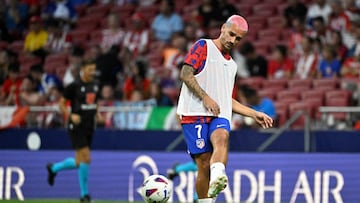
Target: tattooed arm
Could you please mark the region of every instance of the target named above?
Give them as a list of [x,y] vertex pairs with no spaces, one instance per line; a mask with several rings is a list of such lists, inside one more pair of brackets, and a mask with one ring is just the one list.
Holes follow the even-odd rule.
[[203,100],[203,98],[207,95],[205,91],[201,88],[196,79],[194,76],[195,70],[192,66],[185,64],[184,64],[180,73],[180,78],[186,85],[190,90],[192,92],[200,99]]
[[185,64],[184,64],[180,73],[180,78],[185,84],[191,92],[201,100],[202,100],[205,107],[216,116],[220,114],[220,110],[219,106],[213,99],[209,97],[205,91],[201,88],[194,75],[195,70],[192,66]]

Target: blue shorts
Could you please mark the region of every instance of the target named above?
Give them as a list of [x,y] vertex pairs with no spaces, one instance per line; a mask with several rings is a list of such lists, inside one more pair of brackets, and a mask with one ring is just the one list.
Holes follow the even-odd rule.
[[211,123],[202,123],[186,124],[182,124],[183,133],[187,144],[189,154],[194,155],[213,151],[213,147],[211,143],[210,138],[211,134],[218,128],[222,128],[230,132],[230,123],[227,119],[223,118],[216,117],[209,122]]

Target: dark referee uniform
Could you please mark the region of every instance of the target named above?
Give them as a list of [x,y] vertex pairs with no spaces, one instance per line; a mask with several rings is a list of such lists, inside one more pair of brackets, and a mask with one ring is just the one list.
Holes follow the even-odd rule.
[[71,102],[71,113],[78,114],[81,118],[79,124],[75,124],[69,119],[68,127],[68,131],[71,138],[72,145],[74,149],[77,149],[85,147],[90,147],[92,142],[93,135],[96,123],[97,103],[99,87],[98,87],[97,83],[93,82],[85,83],[79,80],[68,85],[65,89],[63,93],[63,97]]

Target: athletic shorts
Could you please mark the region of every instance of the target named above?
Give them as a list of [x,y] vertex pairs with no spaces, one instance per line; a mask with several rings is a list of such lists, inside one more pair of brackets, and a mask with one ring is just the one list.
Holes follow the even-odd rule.
[[223,118],[215,117],[208,123],[182,124],[183,133],[187,144],[189,154],[192,155],[200,154],[213,151],[213,148],[210,139],[211,134],[218,128],[222,128],[230,132],[230,123],[227,119]]
[[93,129],[84,128],[81,124],[77,125],[73,124],[74,123],[69,123],[68,129],[68,133],[70,137],[73,149],[79,149],[85,147],[91,147],[92,140],[93,138],[93,133],[94,135]]

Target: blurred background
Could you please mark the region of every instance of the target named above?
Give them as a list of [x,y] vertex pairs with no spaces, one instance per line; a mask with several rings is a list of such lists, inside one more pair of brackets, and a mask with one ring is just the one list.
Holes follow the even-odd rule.
[[[316,170],[323,171],[334,166],[344,167],[352,189],[360,186],[350,167],[359,160],[360,144],[360,107],[360,0],[137,0],[0,0],[0,180],[5,180],[2,171],[6,171],[8,166],[18,165],[42,170],[48,155],[54,156],[58,153],[68,153],[71,148],[65,129],[67,122],[58,111],[58,102],[65,86],[78,79],[80,64],[84,59],[96,60],[96,79],[100,85],[100,109],[106,121],[96,129],[93,147],[95,153],[109,152],[108,156],[120,157],[129,151],[139,153],[154,153],[152,158],[168,153],[170,158],[158,160],[161,166],[158,173],[163,173],[177,161],[171,158],[173,153],[179,156],[179,162],[187,160],[186,149],[176,117],[176,107],[181,85],[179,74],[184,58],[194,42],[201,38],[218,38],[221,26],[230,15],[237,14],[244,16],[249,25],[249,32],[231,55],[238,65],[236,83],[234,87],[233,97],[255,109],[268,113],[275,119],[275,127],[266,130],[260,129],[251,119],[233,114],[230,149],[235,158],[230,160],[229,164],[242,158],[241,154],[252,159],[255,168],[249,170],[258,175],[256,168],[266,170],[269,166],[260,161],[275,153],[283,158],[270,157],[270,163],[278,163],[279,170],[289,170],[291,160],[300,160],[304,165],[294,169],[295,177],[300,177],[298,171],[312,170],[311,187],[316,188]],[[360,198],[351,189],[340,197],[334,192],[329,195],[329,202],[358,202]],[[305,192],[300,194],[297,200],[290,191],[283,199],[297,201],[316,202],[321,200],[307,198]],[[120,197],[114,192],[110,199],[128,199],[127,170],[123,181],[126,192]],[[7,197],[0,186],[0,199],[20,198],[17,192],[10,189]],[[26,157],[35,150],[37,154],[31,158],[35,165],[31,167],[26,165],[18,157]],[[24,186],[27,196],[34,198],[47,198]],[[133,156],[129,157],[122,168],[138,171],[132,166]],[[231,170],[241,167],[246,168],[246,157],[243,164],[230,165]],[[329,191],[340,185],[330,181]],[[323,157],[324,153],[331,153],[335,158]],[[253,152],[272,152],[259,154],[252,158]],[[99,198],[110,197],[104,192]],[[306,160],[314,164],[309,169]],[[63,197],[64,195],[55,194],[50,197]],[[319,160],[326,160],[324,165],[319,164]],[[237,201],[222,197],[228,202]],[[35,178],[33,185],[41,180]],[[173,201],[182,200],[181,195]],[[339,177],[330,172],[330,177]],[[245,195],[238,200],[247,200]],[[253,200],[250,192],[248,200]]]

